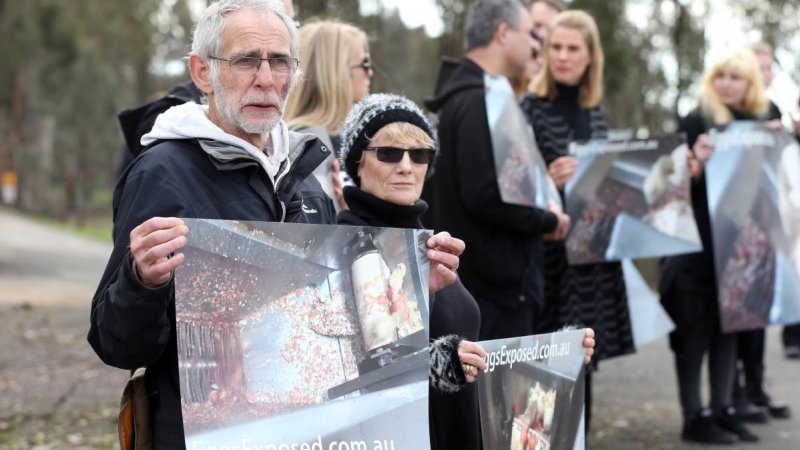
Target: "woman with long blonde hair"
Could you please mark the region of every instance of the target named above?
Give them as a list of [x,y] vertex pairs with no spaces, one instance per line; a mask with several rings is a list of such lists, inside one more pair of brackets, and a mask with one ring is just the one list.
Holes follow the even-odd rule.
[[341,142],[341,128],[347,114],[355,103],[368,94],[372,72],[367,37],[363,31],[350,24],[327,20],[307,23],[300,30],[300,64],[301,78],[287,100],[285,118],[290,129],[316,135],[332,150],[331,156],[314,172],[324,190],[335,202],[342,197],[335,192],[332,172],[339,173],[338,153]]
[[[733,407],[732,393],[734,384],[737,346],[737,335],[721,333],[711,229],[703,167],[713,152],[707,133],[709,129],[725,125],[734,120],[768,120],[769,102],[766,97],[758,61],[751,49],[740,49],[729,53],[716,60],[704,74],[698,91],[698,107],[679,121],[678,132],[686,132],[689,149],[689,165],[692,176],[691,194],[693,210],[703,244],[702,252],[667,258],[662,265],[660,287],[662,302],[677,326],[670,336],[670,344],[674,353],[680,399],[684,421],[682,436],[683,440],[706,443],[729,444],[738,440],[755,441],[759,439],[745,427]],[[700,391],[702,361],[707,353],[709,358],[710,409],[703,406]]]
[[[602,107],[604,55],[597,26],[593,18],[584,11],[568,10],[555,15],[549,26],[548,38],[545,42],[543,66],[532,83],[532,91],[523,98],[522,106],[533,128],[537,144],[559,189],[563,189],[577,168],[577,160],[569,155],[568,146],[571,141],[606,137],[608,128],[606,114]],[[545,303],[541,312],[536,316],[535,331],[540,332],[554,331],[567,324],[578,324],[593,328],[598,332],[596,360],[632,352],[634,348],[624,279],[620,262],[571,266],[567,263],[565,242],[555,242],[545,242],[542,262],[545,284]],[[591,371],[586,372],[586,410],[587,430],[591,414]]]

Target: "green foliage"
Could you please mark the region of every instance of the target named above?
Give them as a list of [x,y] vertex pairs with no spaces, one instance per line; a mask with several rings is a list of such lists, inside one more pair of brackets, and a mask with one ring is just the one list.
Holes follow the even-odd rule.
[[761,40],[770,44],[778,51],[782,50],[795,56],[795,67],[782,67],[793,75],[796,82],[800,81],[800,58],[797,58],[797,47],[791,48],[792,38],[796,38],[800,30],[800,3],[795,0],[739,0],[740,6],[739,17],[744,19],[752,29],[761,32]]
[[[168,10],[160,0],[118,0],[114,2],[101,2],[94,0],[29,0],[22,2],[2,2],[0,20],[0,33],[11,38],[0,41],[0,49],[4,62],[0,67],[0,118],[9,117],[7,133],[13,137],[6,147],[0,146],[0,170],[14,169],[20,173],[21,189],[20,207],[82,219],[94,209],[92,202],[96,191],[109,188],[114,182],[113,165],[122,143],[116,120],[116,112],[141,103],[156,86],[150,68],[155,53],[174,55],[177,48],[184,52],[189,38],[189,18],[187,0],[176,0]],[[51,186],[62,195],[53,197]],[[168,80],[169,86],[177,80]]]
[[[0,57],[0,135],[0,171],[14,169],[21,175],[21,207],[67,217],[80,217],[108,205],[100,205],[95,192],[108,192],[114,183],[113,164],[122,144],[115,113],[143,103],[149,95],[186,79],[186,74],[170,75],[163,70],[165,62],[176,62],[188,52],[193,24],[192,7],[204,3],[197,0],[118,0],[111,3],[97,0],[0,0]],[[568,7],[585,9],[597,19],[606,55],[605,102],[614,128],[649,129],[653,134],[671,130],[679,102],[692,103],[706,54],[705,18],[700,15],[711,7],[711,0],[567,0]],[[441,56],[463,56],[463,32],[467,10],[475,0],[435,0],[444,24],[444,35],[430,39],[421,29],[407,30],[397,14],[378,0],[295,0],[296,15],[304,22],[316,17],[333,18],[353,23],[367,32],[376,69],[371,90],[403,93],[419,103],[432,93]],[[800,29],[800,4],[795,0],[736,0],[725,5],[747,24],[744,31],[752,33],[791,55],[793,38]],[[375,14],[361,17],[358,3],[371,4],[378,10]],[[634,6],[639,14],[632,19],[625,13]]]

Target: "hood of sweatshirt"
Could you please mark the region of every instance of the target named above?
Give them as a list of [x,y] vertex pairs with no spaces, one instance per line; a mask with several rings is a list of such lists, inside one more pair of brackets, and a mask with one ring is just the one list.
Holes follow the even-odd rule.
[[160,140],[171,140],[192,139],[197,140],[202,148],[212,157],[221,162],[244,158],[253,160],[259,163],[274,182],[279,175],[287,172],[292,163],[303,151],[306,141],[314,139],[314,136],[291,133],[293,139],[290,140],[290,134],[286,125],[282,120],[270,133],[270,139],[272,146],[272,154],[268,155],[261,149],[240,138],[227,133],[208,118],[208,106],[188,102],[172,107],[157,117],[152,130],[141,138],[141,145],[146,147]]
[[428,109],[435,113],[455,94],[468,89],[484,89],[484,71],[476,64],[468,58],[458,59],[446,58],[442,59],[433,97],[425,101],[425,104]]
[[173,106],[182,104],[190,101],[200,104],[205,94],[196,87],[193,82],[190,81],[176,86],[165,95],[158,99],[138,107],[120,112],[117,117],[129,151],[135,156],[142,152],[144,148],[140,145],[141,137],[152,129],[157,116]]

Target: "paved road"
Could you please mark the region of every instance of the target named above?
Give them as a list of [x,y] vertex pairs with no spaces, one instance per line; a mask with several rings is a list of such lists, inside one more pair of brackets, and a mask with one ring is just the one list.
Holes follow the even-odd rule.
[[[660,450],[709,448],[705,446],[684,444],[679,438],[682,422],[680,416],[672,355],[665,338],[642,348],[637,354],[602,362],[595,378],[595,400],[594,415],[596,422],[587,445],[588,450]],[[779,327],[768,329],[767,357],[766,355],[768,391],[775,397],[789,402],[795,415],[787,420],[773,420],[765,425],[750,425],[751,429],[763,439],[759,443],[720,447],[741,450],[800,450],[800,365],[800,361],[783,359]],[[708,399],[707,390],[703,398]]]
[[[85,343],[90,301],[110,250],[110,245],[79,237],[38,224],[0,207],[0,314],[4,319],[0,332],[0,427],[0,449],[115,449],[115,410],[126,373],[103,365]],[[601,450],[653,450],[698,449],[704,447],[684,445],[679,439],[680,422],[671,352],[664,338],[641,349],[637,354],[603,362],[595,378],[594,426],[586,448]],[[726,448],[777,450],[800,449],[800,361],[783,360],[778,339],[779,328],[769,330],[767,359],[769,387],[774,396],[790,401],[796,415],[791,419],[752,427],[763,439],[761,443]]]
[[0,208],[0,304],[10,305],[26,302],[36,306],[61,304],[74,306],[81,304],[88,306],[111,250],[111,244],[89,239],[37,223],[7,209]]

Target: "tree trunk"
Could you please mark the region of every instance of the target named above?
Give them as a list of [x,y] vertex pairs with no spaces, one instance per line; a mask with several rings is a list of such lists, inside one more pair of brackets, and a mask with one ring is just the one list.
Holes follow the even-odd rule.
[[25,121],[24,90],[23,77],[20,69],[13,71],[11,78],[12,79],[11,118],[10,142],[9,161],[9,169],[15,170],[16,153],[25,147],[27,143]]

